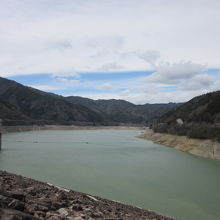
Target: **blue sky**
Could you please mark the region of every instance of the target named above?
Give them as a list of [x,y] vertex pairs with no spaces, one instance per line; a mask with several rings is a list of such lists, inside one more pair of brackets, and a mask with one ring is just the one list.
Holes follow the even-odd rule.
[[66,96],[77,95],[97,99],[124,99],[138,104],[149,103],[181,102],[186,101],[197,95],[220,89],[220,65],[219,61],[220,53],[220,31],[219,27],[220,19],[220,0],[187,0],[183,1],[175,0],[153,0],[113,0],[109,1],[91,0],[22,0],[14,0],[12,1],[1,1],[0,14],[0,76],[46,91],[52,92]]
[[[12,76],[7,78],[18,82],[25,85],[49,92],[51,92],[65,96],[77,95],[97,99],[106,99],[110,98],[125,99],[135,103],[160,102],[164,102],[163,94],[168,94],[173,97],[166,101],[178,102],[180,97],[174,97],[177,92],[184,94],[184,86],[186,79],[181,78],[179,82],[163,82],[159,83],[157,79],[154,83],[151,79],[148,83],[150,87],[146,88],[146,82],[155,75],[159,73],[155,71],[127,71],[125,72],[95,72],[77,73],[76,76],[67,76],[63,77],[52,74],[44,73],[39,74],[21,75]],[[202,74],[197,74],[200,76],[196,82],[188,82],[188,84],[194,84],[190,90],[192,94],[200,91],[209,91],[209,88],[213,91],[220,89],[220,69],[208,69]],[[153,97],[162,94],[162,98],[158,97],[151,102],[150,98],[141,100],[140,98],[143,97],[143,94],[149,94]],[[186,101],[185,96],[179,101]],[[213,86],[217,86],[213,90]],[[180,85],[182,81],[183,85]]]
[[[28,86],[30,86],[41,89],[45,91],[57,93],[65,96],[74,95],[82,95],[92,93],[98,93],[100,92],[104,94],[111,94],[113,91],[118,92],[122,92],[131,88],[131,83],[134,86],[141,83],[137,80],[148,75],[151,75],[153,71],[127,71],[125,72],[89,72],[79,73],[75,76],[68,76],[62,77],[51,74],[44,73],[44,74],[19,75],[8,77],[7,78]],[[135,88],[132,89],[135,90]]]
[[[125,72],[99,72],[77,73],[77,76],[69,76],[61,77],[69,80],[80,80],[81,82],[94,81],[99,81],[108,83],[109,82],[113,83],[116,81],[131,80],[135,80],[138,78],[144,77],[153,73],[153,71],[127,71]],[[38,73],[40,74],[20,75],[19,75],[8,77],[8,79],[14,80],[20,83],[27,85],[40,85],[44,84],[48,85],[53,83],[57,83],[57,79],[58,79],[62,78],[60,77],[55,76],[51,73]]]

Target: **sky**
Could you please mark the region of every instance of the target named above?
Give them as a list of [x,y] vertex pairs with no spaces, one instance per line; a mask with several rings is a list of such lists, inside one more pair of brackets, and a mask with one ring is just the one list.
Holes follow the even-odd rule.
[[124,99],[136,104],[153,103],[184,102],[198,95],[213,91],[220,90],[220,9],[220,0],[97,0],[0,0],[0,76],[14,80],[18,82],[44,91],[51,92],[65,96],[81,96],[96,99]]

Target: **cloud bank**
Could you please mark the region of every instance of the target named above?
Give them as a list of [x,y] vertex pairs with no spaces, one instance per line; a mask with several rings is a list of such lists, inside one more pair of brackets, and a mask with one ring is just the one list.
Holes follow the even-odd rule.
[[58,73],[74,71],[78,72],[99,71],[109,71],[146,70],[153,69],[160,53],[162,61],[175,62],[187,60],[212,67],[219,67],[220,48],[219,41],[220,30],[218,27],[220,20],[219,10],[220,4],[219,0],[191,0],[181,1],[167,0],[165,4],[163,0],[139,0],[135,1],[129,0],[124,1],[72,0],[58,0],[30,1],[9,0],[1,1],[0,16],[0,55],[1,75],[6,76],[18,74],[49,73]]
[[[31,81],[30,85],[50,91],[57,87],[57,93],[65,95],[82,95],[95,98],[107,97],[114,98],[123,98],[136,103],[178,101],[184,101],[198,94],[219,89],[219,72],[212,73],[212,69],[216,70],[220,69],[219,59],[220,55],[220,46],[219,42],[220,34],[219,24],[220,20],[220,0],[187,0],[183,1],[169,0],[135,0],[113,0],[109,1],[91,0],[8,0],[1,1],[0,14],[0,76],[13,78],[21,75],[26,76],[34,74],[48,74],[52,76],[46,85],[39,84]],[[112,78],[102,79],[87,77],[88,73],[92,76],[98,73],[111,75],[112,72],[124,73],[128,78],[119,79],[115,74]],[[135,75],[137,70],[142,71],[147,71],[146,75]],[[132,78],[130,72],[134,73]],[[152,71],[151,75],[148,71]]]

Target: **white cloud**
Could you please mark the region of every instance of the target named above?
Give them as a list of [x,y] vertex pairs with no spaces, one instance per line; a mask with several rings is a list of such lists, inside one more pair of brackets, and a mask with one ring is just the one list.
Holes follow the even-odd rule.
[[105,93],[105,95],[102,94],[104,93],[94,93],[76,93],[72,94],[72,93],[67,94],[67,96],[70,95],[76,95],[93,99],[119,99],[126,100],[132,103],[139,104],[154,103],[158,103],[179,102],[185,102],[198,95],[208,92],[208,90],[193,91],[184,93],[182,91],[178,91],[175,96],[172,92],[147,93],[135,92],[137,93],[127,90],[123,91],[125,92],[119,92]]
[[58,90],[61,88],[51,86],[49,85],[30,85],[30,87],[40,90],[47,91],[53,91]]
[[46,47],[48,47],[48,49],[53,50],[57,50],[63,52],[68,49],[71,49],[72,47],[72,45],[70,41],[66,40],[62,40],[58,41],[54,41],[56,42],[50,41],[46,44]]
[[216,81],[215,80],[212,90],[215,91],[220,90],[220,80]]
[[54,71],[52,74],[52,76],[56,78],[57,77],[71,77],[80,78],[80,74],[76,72],[75,73],[75,69],[69,69],[63,70],[65,69],[61,69],[57,71]]
[[97,89],[104,90],[114,90],[117,88],[115,87],[110,83],[104,83],[104,84],[97,87]]
[[186,92],[178,91],[174,92],[176,93],[170,92],[163,92],[161,91],[157,93],[143,93],[136,97],[136,99],[133,98],[129,99],[135,103],[143,103],[141,104],[148,103],[159,103],[178,102],[184,102],[188,101],[194,97],[208,92],[210,90],[202,89],[204,90],[190,91],[184,91]]
[[141,59],[142,59],[147,62],[151,64],[153,68],[154,66],[155,68],[155,62],[160,58],[160,54],[159,51],[154,50],[150,50],[148,51],[141,52],[139,51],[135,52],[134,54]]
[[177,63],[161,63],[158,67],[157,71],[152,74],[145,77],[140,78],[139,81],[145,84],[140,87],[141,97],[145,96],[145,100],[149,100],[149,102],[182,102],[187,101],[195,96],[211,91],[216,90],[218,80],[216,80],[213,76],[208,74],[208,71],[204,65],[199,64],[191,62],[186,62],[182,61]]
[[210,75],[206,74],[200,74],[193,77],[188,79],[188,80],[182,82],[180,85],[179,89],[183,91],[188,90],[188,91],[195,90],[193,91],[204,89],[210,89],[210,87],[212,87],[214,83],[214,80]]
[[[142,85],[139,89],[130,87],[128,89],[120,90],[115,89],[111,90],[106,90],[104,94],[102,91],[98,92],[96,91],[87,93],[86,90],[82,92],[66,93],[65,96],[74,95],[76,95],[90,98],[95,99],[121,99],[129,101],[136,104],[155,103],[181,102],[185,102],[191,99],[196,96],[212,91],[216,88],[220,89],[220,86],[219,81],[208,87],[204,86],[199,86],[195,89],[192,89],[191,87],[183,89],[180,85],[177,89],[173,91],[165,90],[159,87],[154,84],[151,84],[147,86],[143,84]],[[138,82],[134,80],[133,83],[135,84]],[[122,84],[121,87],[119,84],[119,88],[122,88]],[[92,88],[92,86],[90,83],[90,88]]]
[[105,71],[106,72],[111,71],[115,71],[113,70],[120,71],[118,70],[123,69],[123,66],[119,65],[118,64],[114,62],[115,63],[108,63],[104,64],[96,70],[101,71]]
[[121,96],[127,98],[125,97],[129,97],[131,95],[131,91],[128,89],[126,89],[121,92],[120,93]]
[[[219,9],[220,2],[216,0],[189,0],[181,1],[167,0],[165,5],[164,0],[146,0],[124,0],[120,1],[116,0],[109,1],[89,0],[85,1],[73,0],[53,1],[49,0],[39,1],[29,0],[1,1],[0,16],[0,61],[2,76],[21,74],[46,73],[65,73],[73,69],[77,72],[99,71],[105,65],[115,63],[115,70],[142,70],[151,69],[160,54],[160,59],[174,63],[183,60],[191,60],[197,63],[207,64],[208,67],[219,67],[220,47],[219,41],[220,33],[219,25],[220,19]],[[106,71],[112,70],[107,68]]]
[[58,77],[56,77],[56,79],[58,82],[70,84],[76,84],[80,82],[79,80],[66,78]]
[[[220,46],[219,42],[220,34],[219,24],[220,20],[220,0],[187,0],[183,1],[167,0],[165,4],[164,0],[120,0],[103,1],[97,0],[38,0],[10,0],[1,1],[0,14],[0,76],[6,77],[17,75],[26,75],[36,73],[51,73],[57,84],[64,85],[68,88],[73,87],[83,89],[89,88],[106,90],[109,94],[97,93],[87,93],[88,97],[107,98],[124,98],[135,103],[181,101],[185,101],[194,96],[204,92],[220,89],[219,80],[208,74],[207,69],[214,67],[219,68]],[[94,72],[125,71],[133,70],[156,70],[153,74],[146,76],[140,80],[136,79],[120,81],[82,81],[79,75],[85,72]],[[37,88],[52,90],[53,86],[42,85]],[[175,87],[174,91],[169,91],[169,86]]]
[[195,76],[199,74],[202,74],[206,69],[204,65],[194,63],[189,61],[188,62],[180,61],[182,62],[174,63],[163,63],[159,65],[157,71],[152,74],[149,76],[141,78],[140,80],[147,82],[155,83],[172,84],[180,83],[183,80],[188,80]]

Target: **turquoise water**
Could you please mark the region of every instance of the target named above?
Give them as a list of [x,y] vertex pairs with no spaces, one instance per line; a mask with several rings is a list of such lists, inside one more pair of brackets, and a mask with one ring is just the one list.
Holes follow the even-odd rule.
[[0,169],[15,173],[76,190],[138,206],[143,208],[150,209],[169,216],[176,217],[183,220],[220,220],[220,161],[212,160],[198,157],[178,151],[173,149],[134,137],[142,132],[137,130],[71,130],[67,131],[38,131],[15,133],[11,133],[3,135],[3,149],[0,153]]

